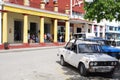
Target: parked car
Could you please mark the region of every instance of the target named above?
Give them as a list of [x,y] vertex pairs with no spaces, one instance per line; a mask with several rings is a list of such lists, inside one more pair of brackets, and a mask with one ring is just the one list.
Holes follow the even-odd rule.
[[59,49],[58,51],[58,55],[60,59],[60,64],[63,66],[67,64],[65,63],[68,63],[73,66],[77,68],[80,74],[80,75],[85,76],[90,72],[94,72],[109,73],[107,74],[112,75],[117,67],[119,63],[117,59],[106,54],[102,53],[103,52],[100,44],[96,42],[85,41],[77,39],[72,39],[74,40],[70,40],[65,46],[65,47]]
[[114,40],[107,40],[110,45],[120,49],[120,40],[116,40],[112,39]]
[[87,41],[97,42],[101,44],[103,46],[101,46],[105,54],[106,53],[109,55],[118,59],[120,59],[120,48],[118,48],[113,45],[114,43],[108,40],[107,40],[100,38],[94,37],[96,38],[93,38],[83,39]]

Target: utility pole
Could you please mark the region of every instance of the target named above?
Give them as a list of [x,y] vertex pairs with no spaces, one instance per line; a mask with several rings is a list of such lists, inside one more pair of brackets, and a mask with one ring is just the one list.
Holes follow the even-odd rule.
[[72,18],[72,0],[70,0],[70,18]]

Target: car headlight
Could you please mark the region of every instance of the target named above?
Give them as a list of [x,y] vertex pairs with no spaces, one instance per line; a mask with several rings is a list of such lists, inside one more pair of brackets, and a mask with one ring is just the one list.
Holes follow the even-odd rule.
[[97,62],[94,62],[94,66],[97,66]]
[[90,62],[90,66],[93,66],[94,63],[92,62]]
[[111,62],[112,67],[114,64],[114,62]]
[[112,67],[113,66],[117,65],[117,62],[111,62]]
[[96,62],[90,62],[90,66],[97,66],[99,64]]
[[114,65],[117,65],[117,62],[115,62]]

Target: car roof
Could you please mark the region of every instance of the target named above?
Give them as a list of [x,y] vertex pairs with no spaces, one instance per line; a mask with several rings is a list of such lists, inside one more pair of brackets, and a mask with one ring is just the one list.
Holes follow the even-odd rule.
[[[75,44],[100,44],[96,42],[84,41],[85,40],[77,39],[77,40],[75,39],[70,40],[71,43],[74,43],[75,42]],[[76,40],[76,41],[75,40]]]

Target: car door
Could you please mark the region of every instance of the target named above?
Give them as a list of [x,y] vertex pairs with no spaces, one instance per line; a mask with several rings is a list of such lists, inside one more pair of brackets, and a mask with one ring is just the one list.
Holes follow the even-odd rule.
[[74,66],[76,65],[77,57],[78,53],[77,55],[77,45],[73,44],[72,44],[71,48],[68,55],[67,54],[67,59],[69,63],[70,64]]
[[71,52],[71,48],[73,43],[69,42],[66,46],[64,50],[65,55],[64,56],[64,60],[68,63],[70,63],[69,56]]

